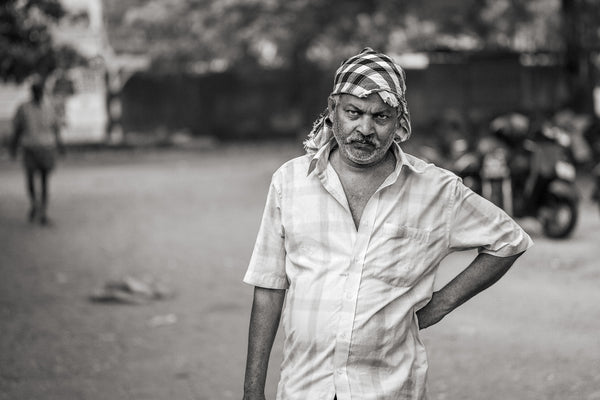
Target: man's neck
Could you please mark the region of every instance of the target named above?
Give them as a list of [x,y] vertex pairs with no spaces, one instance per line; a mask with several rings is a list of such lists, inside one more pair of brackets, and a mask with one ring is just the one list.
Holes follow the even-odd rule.
[[384,157],[380,160],[373,164],[365,165],[356,164],[346,160],[341,157],[339,148],[335,148],[330,155],[330,161],[335,170],[339,173],[346,173],[360,175],[371,175],[379,173],[382,170],[393,169],[395,157],[391,149],[387,151]]

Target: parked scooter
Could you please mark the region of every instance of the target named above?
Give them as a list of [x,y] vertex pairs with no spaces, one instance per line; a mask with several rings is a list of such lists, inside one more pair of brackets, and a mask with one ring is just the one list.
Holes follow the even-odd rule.
[[502,208],[509,214],[515,217],[534,217],[539,220],[546,235],[553,238],[564,238],[570,235],[576,224],[578,217],[578,196],[575,184],[575,168],[569,160],[567,148],[568,135],[556,127],[546,124],[541,127],[532,139],[526,139],[529,123],[525,116],[518,114],[509,114],[494,120],[490,126],[493,135],[482,139],[478,144],[476,153],[466,153],[455,162],[453,170],[463,178],[463,182],[473,190]]

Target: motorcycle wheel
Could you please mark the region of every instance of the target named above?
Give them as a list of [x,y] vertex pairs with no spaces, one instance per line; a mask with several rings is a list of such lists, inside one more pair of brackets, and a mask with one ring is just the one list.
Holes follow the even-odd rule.
[[542,224],[545,235],[551,238],[559,239],[568,237],[572,232],[577,222],[578,216],[578,206],[576,201],[570,198],[557,196],[551,196],[551,197],[545,206],[539,211],[539,218]]

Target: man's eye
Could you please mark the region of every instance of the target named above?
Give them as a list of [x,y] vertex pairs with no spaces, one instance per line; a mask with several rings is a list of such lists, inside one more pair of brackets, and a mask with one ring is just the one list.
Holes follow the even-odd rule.
[[385,121],[389,119],[390,117],[387,115],[383,114],[379,114],[375,116],[376,119],[380,121]]
[[347,114],[350,116],[357,116],[359,115],[358,111],[354,110],[347,110]]

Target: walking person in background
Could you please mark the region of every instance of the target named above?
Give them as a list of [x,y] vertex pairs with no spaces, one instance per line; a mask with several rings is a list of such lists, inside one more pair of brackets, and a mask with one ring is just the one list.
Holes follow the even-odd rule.
[[[13,120],[13,134],[10,146],[11,157],[16,158],[18,147],[22,148],[22,156],[26,179],[26,185],[30,203],[28,218],[31,223],[37,221],[43,225],[48,225],[50,221],[47,215],[49,188],[49,176],[55,165],[55,154],[57,149],[62,153],[64,149],[60,137],[60,123],[53,106],[45,97],[45,82],[38,78],[31,86],[31,99],[19,106]],[[39,193],[38,186],[36,182],[39,178]]]
[[[254,286],[244,390],[244,400],[263,399],[269,357],[283,309],[284,348],[277,400],[426,399],[427,357],[418,331],[437,323],[457,307],[501,278],[516,260],[533,243],[528,235],[502,210],[465,187],[457,176],[402,151],[400,144],[411,135],[404,71],[389,57],[368,48],[343,62],[337,71],[326,111],[316,122],[305,144],[307,154],[285,163],[273,175],[257,240],[244,281]],[[438,292],[433,290],[436,271],[441,261],[451,252],[476,248],[480,254],[459,274]]]

